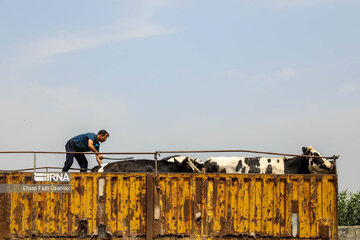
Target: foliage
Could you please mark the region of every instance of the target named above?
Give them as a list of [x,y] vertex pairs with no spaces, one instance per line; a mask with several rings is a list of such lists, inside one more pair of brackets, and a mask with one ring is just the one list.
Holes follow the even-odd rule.
[[338,214],[339,226],[349,226],[360,225],[360,190],[356,193],[351,193],[347,190],[343,191],[341,191],[338,196]]

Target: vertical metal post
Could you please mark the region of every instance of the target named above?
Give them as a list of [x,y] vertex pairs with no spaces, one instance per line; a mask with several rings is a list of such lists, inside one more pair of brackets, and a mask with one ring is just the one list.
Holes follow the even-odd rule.
[[158,171],[157,164],[157,162],[158,158],[157,160],[158,156],[158,152],[156,152],[154,153],[155,167],[155,174],[157,178]]
[[147,174],[146,177],[146,209],[147,207],[146,214],[146,239],[144,240],[152,240],[154,231],[153,232],[154,224],[154,175],[152,174]]
[[34,172],[36,172],[36,153],[34,151]]

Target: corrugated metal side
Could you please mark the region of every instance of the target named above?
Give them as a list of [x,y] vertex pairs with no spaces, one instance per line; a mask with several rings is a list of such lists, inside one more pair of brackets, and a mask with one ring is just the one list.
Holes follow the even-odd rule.
[[155,195],[154,208],[160,208],[159,218],[154,221],[154,235],[202,237],[246,236],[269,237],[279,238],[284,237],[300,238],[304,239],[321,237],[333,239],[337,238],[337,210],[336,199],[337,179],[335,175],[242,175],[216,174],[196,175],[182,174],[159,174],[158,190],[155,189]]
[[[175,237],[187,239],[234,237],[251,236],[270,238],[313,239],[321,238],[337,239],[337,204],[336,199],[337,175],[252,175],[218,174],[158,174],[157,178],[152,174],[129,173],[125,174],[107,173],[72,173],[71,178],[71,193],[31,194],[16,193],[0,194],[0,234],[2,238],[9,237],[17,238],[34,236],[39,237],[89,237],[94,235],[130,238]],[[0,173],[0,183],[24,183],[33,184],[32,173]],[[147,208],[147,203],[153,204],[151,208]]]
[[[10,197],[6,207],[0,208],[0,212],[9,209],[7,226],[11,228],[7,231],[2,227],[7,225],[0,216],[0,231],[1,237],[5,237],[10,236],[15,238],[36,236],[37,237],[52,237],[91,236],[99,234],[99,225],[105,226],[103,235],[108,235],[104,232],[108,232],[115,236],[122,236],[126,237],[139,236],[145,236],[146,198],[146,174],[105,174],[83,173],[72,173],[71,178],[71,193],[22,193],[0,194],[1,205],[6,202],[5,197]],[[0,180],[9,184],[34,184],[32,173],[13,173],[9,174],[0,174]],[[99,187],[103,187],[104,193],[103,197],[99,197]],[[100,179],[103,179],[104,184],[99,186]],[[50,182],[42,182],[45,184]]]

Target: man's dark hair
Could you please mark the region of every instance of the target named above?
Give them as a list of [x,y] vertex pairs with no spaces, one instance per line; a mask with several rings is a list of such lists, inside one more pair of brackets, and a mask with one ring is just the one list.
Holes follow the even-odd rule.
[[109,136],[110,136],[108,132],[105,130],[100,130],[98,133],[98,135],[102,135],[103,136],[107,134],[109,138]]

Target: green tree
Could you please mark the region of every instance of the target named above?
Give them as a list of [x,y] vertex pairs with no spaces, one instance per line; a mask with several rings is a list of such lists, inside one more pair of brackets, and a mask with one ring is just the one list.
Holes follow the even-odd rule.
[[350,193],[348,190],[344,190],[339,193],[338,198],[338,214],[339,226],[349,226],[360,225],[360,190],[356,193]]

